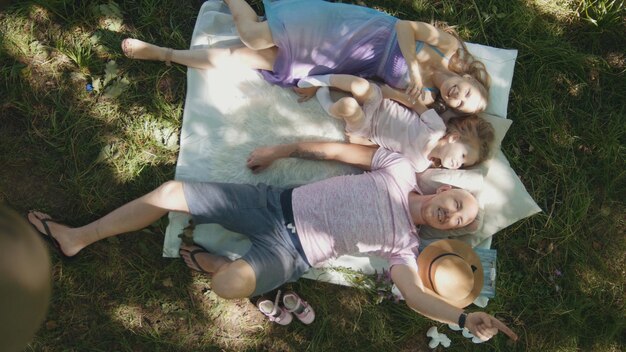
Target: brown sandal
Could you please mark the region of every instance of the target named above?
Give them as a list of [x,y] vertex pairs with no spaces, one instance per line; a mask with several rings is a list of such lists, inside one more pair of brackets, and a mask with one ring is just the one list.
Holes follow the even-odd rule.
[[196,255],[203,253],[207,253],[210,254],[210,252],[199,246],[194,244],[195,249],[194,247],[191,251],[189,250],[184,248],[180,248],[179,250],[179,254],[182,258],[184,256],[182,255],[187,255],[191,260],[193,263],[197,268],[198,269],[190,267],[193,270],[212,276],[213,273],[209,272],[202,268],[196,258],[195,259]]
[[70,256],[66,255],[57,239],[53,236],[51,232],[49,227],[48,222],[52,222],[59,223],[59,222],[51,218],[43,218],[38,216],[38,215],[31,211],[34,217],[42,224],[44,232],[40,231],[27,217],[27,220],[30,224],[45,241],[50,243],[60,256],[66,259],[71,259],[75,256]]

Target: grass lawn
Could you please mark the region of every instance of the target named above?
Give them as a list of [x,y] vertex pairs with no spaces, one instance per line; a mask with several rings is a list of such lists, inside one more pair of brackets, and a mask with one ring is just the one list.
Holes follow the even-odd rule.
[[[210,279],[188,271],[182,261],[160,258],[165,221],[134,235],[124,235],[94,244],[70,262],[53,254],[54,290],[48,318],[26,351],[333,351],[428,351],[426,330],[433,325],[441,326],[452,340],[452,350],[545,351],[626,351],[626,76],[626,12],[621,0],[434,0],[358,1],[405,19],[440,20],[457,25],[462,37],[473,42],[519,50],[509,106],[509,116],[514,122],[501,148],[543,212],[503,230],[493,238],[499,254],[497,295],[485,309],[505,321],[521,336],[515,345],[501,335],[482,345],[474,345],[459,334],[414,313],[402,303],[378,302],[371,292],[305,280],[291,285],[316,308],[318,317],[311,327],[296,323],[284,328],[266,321],[248,300],[225,301],[210,290]],[[89,222],[173,177],[178,150],[175,137],[180,129],[186,85],[185,67],[129,60],[122,55],[119,42],[129,36],[177,48],[187,48],[201,2],[164,0],[90,1],[15,1],[0,10],[0,199],[22,213],[38,208],[73,226]]]

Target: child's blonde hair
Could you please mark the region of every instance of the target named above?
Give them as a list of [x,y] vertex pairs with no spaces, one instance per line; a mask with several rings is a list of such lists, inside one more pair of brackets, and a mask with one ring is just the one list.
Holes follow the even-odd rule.
[[479,157],[476,164],[480,163],[490,157],[493,143],[495,139],[495,131],[492,125],[484,119],[476,115],[470,115],[463,117],[453,118],[448,121],[447,128],[447,135],[454,133],[457,133],[461,142],[467,143],[478,142],[478,147]]

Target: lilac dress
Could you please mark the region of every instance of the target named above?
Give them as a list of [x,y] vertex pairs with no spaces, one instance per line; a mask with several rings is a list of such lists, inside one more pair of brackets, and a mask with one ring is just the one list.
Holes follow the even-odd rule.
[[265,79],[271,83],[283,86],[294,86],[299,79],[307,76],[334,73],[349,74],[370,78],[377,77],[395,88],[404,88],[408,81],[407,66],[397,41],[395,26],[398,19],[382,12],[362,6],[314,0],[288,0],[276,1],[264,0],[267,21],[278,50],[273,71],[260,71]]

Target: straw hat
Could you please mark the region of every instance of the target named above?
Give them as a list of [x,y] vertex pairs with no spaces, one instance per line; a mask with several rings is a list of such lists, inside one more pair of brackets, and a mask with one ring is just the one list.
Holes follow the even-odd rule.
[[426,247],[417,257],[419,275],[425,287],[432,290],[443,300],[459,308],[465,307],[474,301],[480,294],[483,284],[483,268],[478,256],[469,245],[458,240],[445,239],[434,242]]

